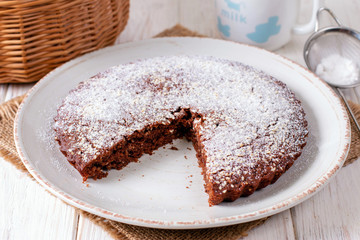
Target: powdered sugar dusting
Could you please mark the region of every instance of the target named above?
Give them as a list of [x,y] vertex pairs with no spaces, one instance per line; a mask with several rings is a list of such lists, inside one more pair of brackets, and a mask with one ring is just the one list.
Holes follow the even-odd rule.
[[199,135],[206,158],[207,175],[218,184],[219,191],[233,185],[232,179],[238,178],[251,181],[261,162],[264,174],[286,167],[278,162],[284,158],[296,158],[304,145],[307,133],[305,115],[300,103],[289,89],[282,83],[260,71],[237,62],[207,57],[172,56],[174,57],[159,57],[113,67],[83,82],[66,97],[59,108],[54,127],[57,132],[63,132],[70,136],[71,148],[67,149],[67,154],[81,154],[84,162],[89,162],[101,152],[135,131],[155,123],[168,123],[176,117],[176,109],[185,108],[202,116],[194,121],[194,127]]

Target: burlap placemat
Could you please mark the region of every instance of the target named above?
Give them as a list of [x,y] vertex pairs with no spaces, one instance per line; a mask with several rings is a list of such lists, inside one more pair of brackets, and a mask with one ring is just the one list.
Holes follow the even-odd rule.
[[[136,240],[140,239],[144,240],[167,239],[179,240],[186,239],[202,239],[206,240],[217,239],[235,240],[247,235],[247,231],[265,222],[267,218],[262,219],[246,223],[223,227],[191,230],[171,230],[155,229],[136,226],[126,224],[106,219],[86,212],[81,210],[77,210],[83,215],[100,226],[109,233],[114,239],[129,240]],[[0,105],[0,156],[11,163],[18,169],[26,173],[32,178],[22,163],[16,150],[13,135],[13,131],[14,119],[18,108],[24,96],[20,96],[13,99]],[[352,122],[352,141],[350,151],[345,164],[348,164],[357,159],[360,154],[360,137],[357,131],[354,130],[354,125]],[[185,28],[177,24],[176,26],[157,35],[156,37],[175,36],[195,36],[200,37],[202,36]],[[360,105],[350,102],[350,105],[355,114],[359,122],[360,120]]]

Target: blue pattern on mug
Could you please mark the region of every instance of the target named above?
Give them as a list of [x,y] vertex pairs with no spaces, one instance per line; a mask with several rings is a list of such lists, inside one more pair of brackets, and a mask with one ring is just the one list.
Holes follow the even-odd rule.
[[223,18],[236,22],[242,23],[246,24],[246,16],[244,16],[242,12],[246,8],[246,4],[243,2],[236,3],[235,1],[231,0],[223,0],[226,4],[227,8],[222,8],[220,13]]
[[232,9],[236,11],[240,11],[240,3],[236,3],[230,0],[225,0],[226,4],[227,4],[228,8]]
[[267,23],[260,24],[255,27],[255,32],[247,34],[247,37],[251,40],[257,43],[263,43],[267,42],[270,37],[279,33],[281,28],[281,25],[277,25],[277,23],[279,18],[278,16],[274,16],[269,18]]
[[221,19],[219,16],[218,19],[217,17],[218,22],[217,26],[219,30],[224,36],[229,37],[230,35],[230,27],[231,26],[222,24]]

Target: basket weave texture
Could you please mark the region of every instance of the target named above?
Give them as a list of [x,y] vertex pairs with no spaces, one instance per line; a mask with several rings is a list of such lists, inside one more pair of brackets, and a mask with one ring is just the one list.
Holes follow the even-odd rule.
[[25,83],[37,81],[51,70],[71,59],[88,52],[113,44],[120,32],[125,28],[129,15],[129,0],[16,0],[9,0],[5,1],[0,1],[0,83]]

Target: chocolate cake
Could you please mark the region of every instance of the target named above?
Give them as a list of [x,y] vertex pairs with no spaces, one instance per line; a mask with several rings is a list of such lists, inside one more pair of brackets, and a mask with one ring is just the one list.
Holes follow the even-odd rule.
[[211,57],[189,56],[172,56],[151,58],[113,67],[81,83],[67,95],[59,107],[55,118],[54,129],[62,152],[83,177],[84,181],[88,178],[100,179],[106,176],[109,169],[121,169],[131,162],[135,162],[145,153],[150,154],[159,147],[184,136],[193,143],[205,182],[205,189],[209,196],[209,205],[216,205],[225,200],[233,201],[242,196],[250,195],[256,190],[275,182],[293,163],[300,155],[306,143],[307,127],[304,110],[292,91],[287,88],[285,84],[263,72],[238,62]]

